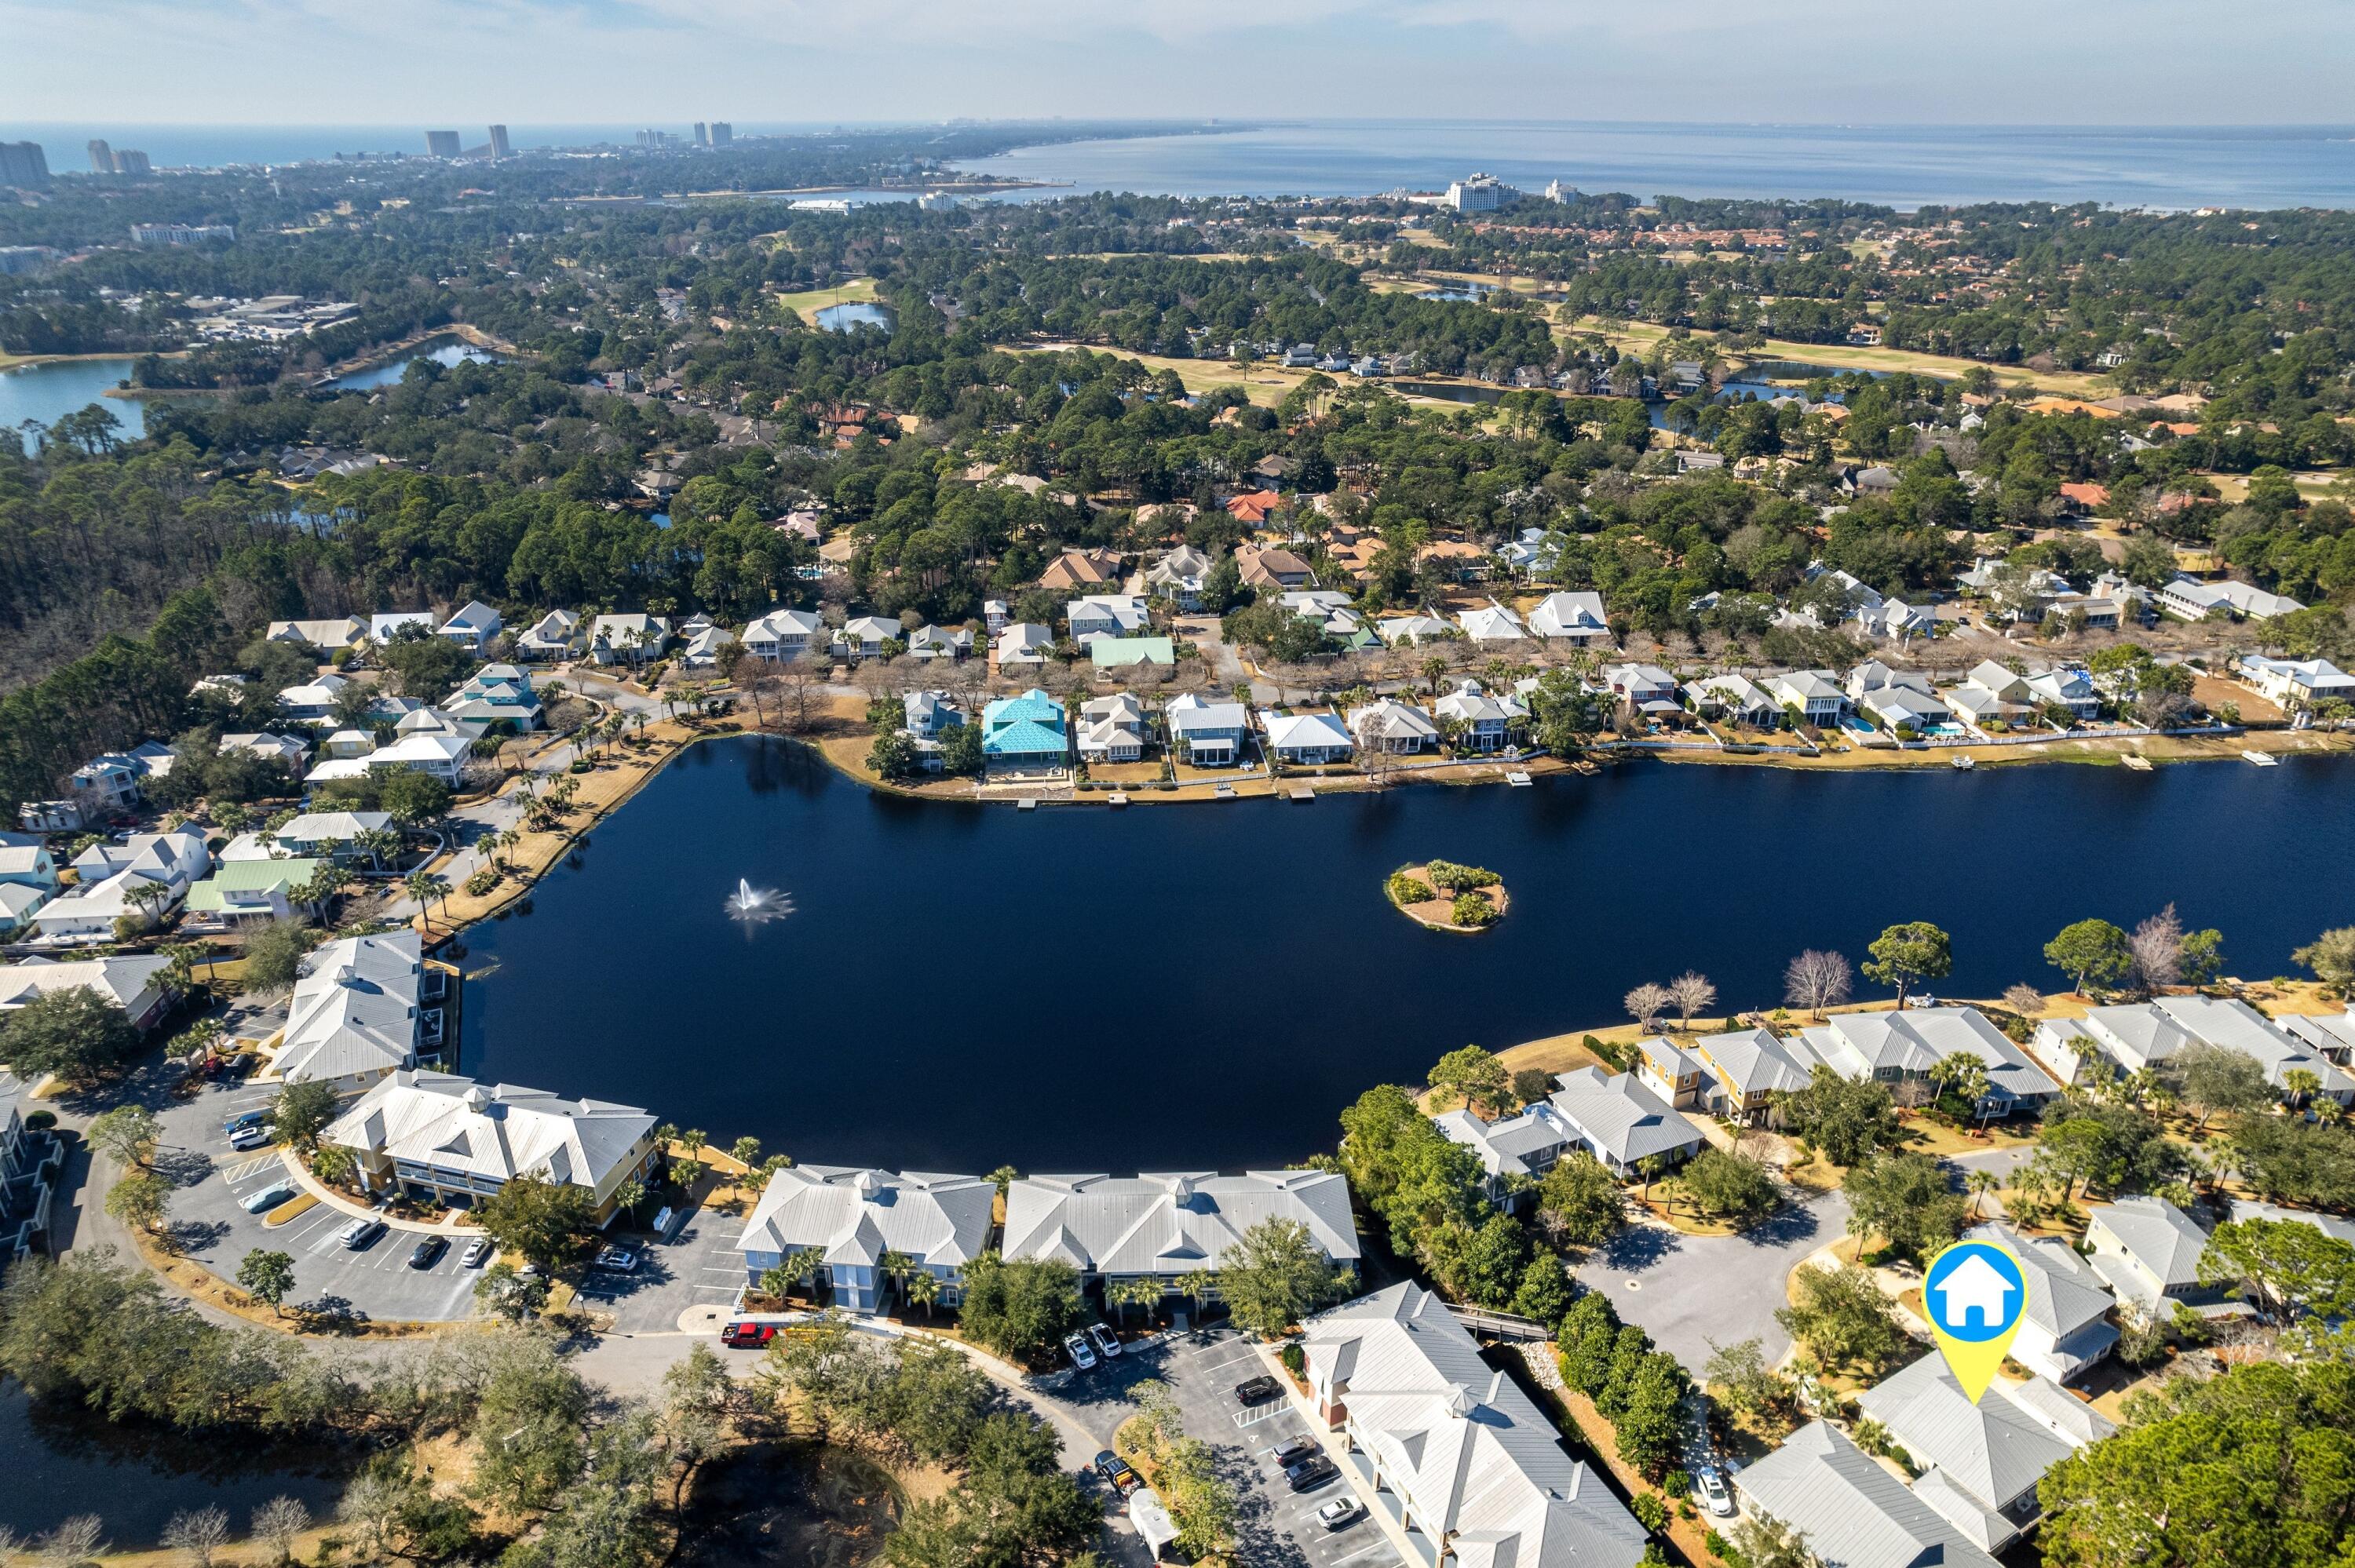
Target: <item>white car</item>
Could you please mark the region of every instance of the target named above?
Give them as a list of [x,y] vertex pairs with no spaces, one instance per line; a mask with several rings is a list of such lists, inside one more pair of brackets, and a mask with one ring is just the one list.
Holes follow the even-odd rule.
[[236,1151],[247,1151],[260,1148],[271,1142],[272,1136],[272,1128],[267,1123],[240,1128],[229,1137],[230,1147]]
[[1364,1506],[1353,1498],[1340,1498],[1327,1503],[1316,1510],[1316,1518],[1326,1531],[1332,1531],[1342,1530],[1366,1515]]
[[241,1200],[241,1205],[247,1213],[256,1214],[263,1213],[293,1200],[296,1195],[296,1189],[285,1182],[278,1182],[264,1187]]
[[1090,1326],[1086,1332],[1099,1354],[1107,1360],[1117,1357],[1122,1353],[1122,1345],[1115,1334],[1107,1325],[1099,1322]]
[[1097,1359],[1084,1336],[1079,1333],[1072,1333],[1063,1342],[1064,1348],[1075,1366],[1082,1371],[1092,1370],[1097,1363]]
[[461,1256],[461,1266],[469,1269],[480,1266],[489,1258],[493,1251],[493,1245],[487,1237],[477,1236],[467,1244]]
[[389,1228],[383,1221],[371,1217],[364,1217],[353,1221],[339,1232],[337,1238],[342,1246],[348,1250],[358,1250],[367,1246],[385,1233]]
[[1710,1513],[1720,1517],[1731,1517],[1737,1511],[1729,1489],[1720,1471],[1713,1466],[1704,1465],[1695,1473],[1696,1489]]

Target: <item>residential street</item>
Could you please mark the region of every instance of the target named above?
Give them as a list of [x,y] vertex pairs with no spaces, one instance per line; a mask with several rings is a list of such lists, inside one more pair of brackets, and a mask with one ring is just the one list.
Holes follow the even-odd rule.
[[1843,1234],[1849,1210],[1844,1195],[1835,1192],[1787,1205],[1747,1234],[1720,1237],[1689,1237],[1658,1224],[1633,1226],[1593,1255],[1577,1272],[1582,1285],[1604,1291],[1623,1320],[1642,1327],[1660,1348],[1676,1355],[1697,1378],[1710,1355],[1710,1342],[1729,1345],[1753,1337],[1760,1340],[1770,1362],[1780,1358],[1791,1343],[1773,1314],[1786,1304],[1785,1282],[1792,1268],[1811,1253]]

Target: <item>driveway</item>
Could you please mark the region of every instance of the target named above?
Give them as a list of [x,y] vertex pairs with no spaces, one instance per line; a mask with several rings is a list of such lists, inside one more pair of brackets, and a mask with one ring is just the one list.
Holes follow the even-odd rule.
[[612,1315],[613,1334],[629,1335],[681,1330],[714,1332],[746,1276],[735,1244],[742,1230],[742,1217],[698,1208],[667,1241],[625,1236],[616,1239],[639,1255],[639,1266],[628,1275],[591,1269],[580,1287],[580,1299],[592,1309]]
[[1720,1237],[1689,1236],[1657,1224],[1633,1226],[1596,1251],[1576,1271],[1582,1285],[1604,1292],[1624,1321],[1641,1326],[1660,1348],[1677,1356],[1698,1381],[1710,1354],[1710,1340],[1723,1346],[1757,1337],[1770,1363],[1779,1360],[1792,1342],[1773,1316],[1786,1304],[1785,1282],[1791,1270],[1808,1255],[1845,1234],[1849,1205],[1837,1191],[1785,1206],[1748,1234]]

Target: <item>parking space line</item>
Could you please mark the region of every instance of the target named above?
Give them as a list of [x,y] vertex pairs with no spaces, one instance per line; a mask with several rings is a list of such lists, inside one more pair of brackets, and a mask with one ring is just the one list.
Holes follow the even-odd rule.
[[1373,1543],[1348,1555],[1335,1560],[1329,1568],[1341,1568],[1345,1565],[1372,1554],[1391,1549],[1387,1541],[1378,1540]]

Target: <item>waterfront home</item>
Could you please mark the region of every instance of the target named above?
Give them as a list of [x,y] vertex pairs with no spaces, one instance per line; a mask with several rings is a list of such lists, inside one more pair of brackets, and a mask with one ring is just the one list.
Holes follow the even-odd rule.
[[2248,1306],[2228,1288],[2201,1282],[2199,1266],[2207,1250],[2207,1236],[2200,1227],[2166,1198],[2136,1194],[2092,1210],[2085,1235],[2089,1265],[2109,1285],[2122,1305],[2130,1305],[2147,1319],[2167,1319],[2179,1305],[2209,1317],[2245,1313]]
[[116,922],[128,915],[144,927],[160,922],[186,898],[188,889],[211,868],[211,858],[201,832],[186,826],[169,832],[133,835],[123,843],[99,843],[86,850],[71,863],[80,880],[35,913],[36,940],[45,945],[69,945],[112,939]]
[[1977,1403],[1966,1397],[1942,1354],[1923,1355],[1856,1398],[1864,1414],[1883,1426],[1921,1473],[1912,1488],[1915,1498],[1939,1512],[1977,1546],[1988,1552],[2001,1552],[2036,1521],[2041,1513],[2036,1487],[2048,1469],[2079,1449],[2116,1431],[2113,1423],[2042,1377],[2017,1383],[1998,1376]]
[[966,721],[965,715],[946,693],[938,691],[912,691],[902,694],[903,728],[914,739],[936,742],[949,729],[962,726]]
[[1169,599],[1180,612],[1194,613],[1201,609],[1200,597],[1214,564],[1209,556],[1191,546],[1180,545],[1162,556],[1146,573],[1146,585],[1150,594]]
[[1123,693],[1093,699],[1082,705],[1075,745],[1081,760],[1092,763],[1124,763],[1139,761],[1144,756],[1147,725],[1142,703],[1131,694]]
[[1709,1109],[1751,1126],[1764,1120],[1773,1110],[1774,1096],[1806,1088],[1811,1076],[1815,1059],[1764,1029],[1752,1029],[1693,1035],[1681,1049],[1699,1060],[1715,1080],[1715,1088],[1704,1089],[1704,1100]]
[[2244,654],[2235,665],[2242,679],[2277,705],[2288,710],[2308,707],[2328,697],[2355,702],[2355,679],[2324,659],[2288,660]]
[[1131,1179],[1097,1174],[1030,1176],[1015,1181],[1007,1192],[1003,1255],[1007,1258],[1068,1262],[1092,1283],[1142,1277],[1159,1280],[1169,1294],[1187,1293],[1192,1276],[1214,1272],[1248,1230],[1271,1219],[1291,1220],[1305,1225],[1311,1242],[1331,1263],[1352,1267],[1360,1255],[1346,1181],[1337,1171],[1296,1170],[1225,1176],[1204,1172],[1146,1173]]
[[1177,660],[1176,645],[1170,638],[1160,636],[1097,636],[1086,642],[1092,666],[1099,676],[1140,666],[1155,666],[1164,676],[1175,670]]
[[2306,608],[2300,601],[2231,579],[2207,583],[2180,576],[2158,589],[2158,602],[2165,610],[2179,619],[2196,622],[2217,615],[2234,620],[2271,620]]
[[362,1189],[466,1207],[524,1175],[581,1190],[589,1198],[592,1218],[601,1227],[613,1218],[618,1190],[650,1174],[655,1162],[655,1117],[636,1107],[583,1098],[567,1099],[545,1091],[505,1084],[486,1086],[468,1077],[418,1069],[399,1069],[378,1080],[321,1134],[322,1143],[353,1151]]
[[1197,767],[1229,767],[1238,762],[1249,728],[1249,710],[1241,703],[1208,699],[1197,693],[1185,693],[1167,701],[1163,711],[1172,747],[1183,761]]
[[388,644],[411,629],[427,636],[432,635],[437,630],[437,619],[430,610],[377,613],[370,616],[368,630],[368,641],[378,646]]
[[1801,670],[1773,675],[1764,682],[1764,690],[1787,711],[1796,710],[1806,724],[1820,727],[1837,724],[1848,706],[1848,698],[1828,670]]
[[13,940],[27,930],[33,915],[52,896],[50,893],[39,887],[17,883],[0,882],[0,938]]
[[1379,751],[1397,755],[1414,755],[1437,747],[1439,728],[1423,709],[1391,697],[1379,697],[1350,711],[1347,723],[1355,747],[1360,751]]
[[2340,1014],[2287,1015],[2275,1021],[2277,1025],[2339,1066],[2346,1066],[2355,1055],[2355,1003],[2350,1003]]
[[1036,586],[1053,591],[1081,590],[1119,583],[1123,575],[1122,558],[1110,551],[1096,549],[1068,549],[1058,556],[1042,572]]
[[441,625],[438,634],[479,656],[504,629],[504,620],[497,610],[476,599],[469,601]]
[[2035,699],[2025,676],[1988,659],[1975,665],[1964,679],[1966,685],[1988,694],[2003,703],[2024,711],[2032,705]]
[[2019,1364],[2056,1383],[2066,1383],[2107,1357],[2121,1336],[2107,1316],[2115,1304],[2101,1277],[2065,1241],[2051,1238],[2029,1240],[2006,1224],[1992,1222],[1967,1232],[1963,1239],[2005,1246],[2020,1263],[2028,1298],[2009,1353]]
[[271,1075],[287,1083],[327,1083],[340,1094],[356,1093],[397,1070],[414,1068],[426,988],[420,933],[405,929],[383,935],[346,938],[326,943],[305,957],[290,1001],[286,1023],[272,1042],[267,1042]]
[[286,857],[318,859],[331,856],[340,863],[368,863],[369,855],[357,842],[362,834],[383,831],[391,825],[390,814],[379,811],[331,810],[299,814],[271,833],[260,829],[237,835],[223,848],[219,858],[224,862]]
[[1315,1315],[1302,1327],[1306,1378],[1320,1423],[1339,1437],[1351,1480],[1402,1534],[1416,1563],[1446,1561],[1469,1568],[1631,1568],[1646,1558],[1647,1533],[1617,1499],[1603,1475],[1573,1457],[1559,1433],[1514,1380],[1485,1361],[1478,1343],[1434,1293],[1404,1282]]
[[645,663],[657,657],[669,646],[672,634],[669,621],[664,617],[636,612],[597,615],[590,625],[585,650],[596,664]]
[[1465,680],[1433,704],[1433,715],[1443,726],[1451,724],[1460,726],[1453,743],[1457,750],[1483,754],[1497,751],[1510,744],[1513,729],[1528,721],[1528,711],[1512,699],[1488,696],[1476,681]]
[[440,709],[448,718],[480,731],[503,723],[519,731],[537,729],[542,722],[542,706],[527,673],[513,664],[493,663],[485,665],[453,692]]
[[2032,702],[2039,705],[2051,705],[2065,709],[2078,721],[2087,721],[2097,716],[2100,698],[2088,674],[2083,669],[2062,666],[2030,675],[2026,683]]
[[264,641],[302,648],[321,656],[358,647],[368,638],[368,624],[356,618],[350,616],[327,619],[281,620],[269,622]]
[[820,617],[814,612],[776,608],[746,625],[741,639],[748,653],[773,662],[791,662],[803,652],[824,626]]
[[1271,709],[1262,709],[1258,717],[1270,757],[1277,763],[1295,766],[1315,766],[1347,761],[1354,749],[1348,730],[1333,712],[1326,711],[1282,715]]
[[954,662],[970,656],[974,651],[975,641],[973,631],[963,628],[953,630],[927,624],[908,634],[906,641],[909,654],[921,662],[946,659]]
[[471,740],[464,734],[430,730],[410,733],[360,758],[335,759],[321,763],[305,776],[304,784],[314,786],[340,779],[360,778],[373,772],[412,770],[425,773],[455,789],[460,782],[463,765],[470,751]]
[[0,835],[9,842],[0,842],[0,885],[19,885],[49,895],[61,889],[62,878],[46,844],[37,838],[13,834]]
[[1780,705],[1764,689],[1742,675],[1727,673],[1684,684],[1682,694],[1696,711],[1756,729],[1778,728],[1784,716]]
[[1690,1157],[1706,1142],[1698,1128],[1631,1073],[1612,1075],[1589,1066],[1556,1076],[1554,1094],[1511,1116],[1487,1122],[1465,1108],[1434,1117],[1433,1125],[1443,1135],[1475,1150],[1487,1174],[1491,1198],[1502,1202],[1515,1180],[1540,1178],[1573,1149],[1585,1149],[1616,1176],[1630,1177],[1644,1160],[1657,1158],[1673,1166]]
[[87,988],[121,1009],[134,1028],[143,1032],[154,1026],[168,1009],[173,994],[164,975],[171,960],[158,955],[133,954],[87,959],[64,961],[35,956],[0,968],[0,1016],[27,1005],[39,996]]
[[937,1306],[954,1308],[961,1300],[961,1269],[987,1249],[992,1225],[996,1184],[980,1177],[797,1164],[771,1174],[738,1241],[749,1288],[761,1288],[763,1275],[798,1255],[815,1252],[819,1259],[808,1281],[828,1287],[833,1308],[865,1316],[879,1311],[894,1285],[904,1300],[907,1274],[927,1273],[939,1282]]
[[1891,1086],[1927,1079],[1929,1069],[1948,1056],[1966,1054],[1985,1066],[1988,1087],[1974,1111],[1982,1118],[1998,1118],[2039,1109],[2059,1095],[2061,1086],[1976,1008],[1949,1006],[1832,1015],[1825,1023],[1805,1029],[1787,1046],[1849,1079],[1870,1078]]
[[1391,646],[1406,645],[1418,646],[1425,642],[1448,641],[1459,635],[1459,630],[1453,623],[1424,613],[1412,613],[1387,618],[1376,622],[1373,629],[1382,641]]
[[996,638],[994,644],[995,656],[1000,671],[1017,667],[1043,665],[1052,652],[1055,639],[1047,626],[1028,622],[1009,624]]
[[2025,705],[2009,701],[1982,688],[1967,683],[1945,689],[1939,694],[1948,711],[1966,726],[1982,729],[1991,724],[2013,724],[2026,717],[2029,711]]
[[322,900],[302,897],[301,891],[324,863],[318,860],[263,858],[222,862],[212,875],[191,885],[184,906],[189,918],[225,927],[299,915],[315,920],[322,912]]
[[1632,712],[1668,715],[1683,712],[1677,701],[1678,685],[1672,674],[1654,664],[1632,662],[1604,666],[1600,674],[1610,694]]
[[1635,1073],[1639,1083],[1680,1110],[1700,1106],[1710,1081],[1710,1070],[1700,1057],[1685,1050],[1665,1036],[1654,1035],[1637,1042]]
[[1476,644],[1526,641],[1530,636],[1529,628],[1513,610],[1492,601],[1487,606],[1462,612],[1457,617],[1458,626],[1466,639]]
[[1237,546],[1235,554],[1240,577],[1244,586],[1264,590],[1314,586],[1314,575],[1307,562],[1290,550],[1245,544]]
[[1853,1568],[1998,1568],[1996,1559],[1839,1430],[1818,1419],[1799,1429],[1771,1453],[1734,1473],[1733,1486],[1744,1511],[1774,1520],[1803,1537],[1817,1560]]
[[887,645],[904,649],[904,631],[897,620],[870,615],[851,618],[835,633],[831,643],[835,658],[854,661],[883,657]]
[[1018,696],[997,699],[986,705],[983,715],[983,752],[989,766],[1015,769],[1060,768],[1066,765],[1068,750],[1066,710],[1037,687]]
[[2162,997],[2146,1002],[2090,1007],[2081,1019],[2051,1021],[2040,1025],[2035,1040],[2041,1054],[2073,1083],[2095,1083],[2159,1065],[2196,1041],[2232,1051],[2255,1060],[2276,1090],[2286,1090],[2287,1073],[2302,1069],[2314,1075],[2321,1083],[2320,1095],[2345,1105],[2355,1099],[2355,1081],[2311,1042],[2289,1032],[2242,1001],[2194,995]]
[[1893,732],[1902,730],[1919,732],[1951,722],[1950,711],[1942,700],[1904,686],[1891,685],[1870,688],[1854,704],[1862,714]]
[[577,656],[586,640],[581,618],[568,609],[552,609],[516,639],[516,657],[532,662],[560,662]]
[[219,738],[218,748],[222,754],[245,754],[282,764],[291,776],[299,776],[311,753],[311,746],[296,736],[265,732],[224,733]]
[[1549,641],[1565,641],[1575,646],[1592,646],[1610,638],[1603,600],[1597,592],[1584,591],[1558,591],[1548,596],[1529,613],[1527,624],[1530,633]]
[[317,724],[329,719],[333,715],[338,696],[348,683],[346,677],[330,673],[322,674],[306,683],[283,688],[278,693],[277,702],[280,711],[289,718],[300,722]]

